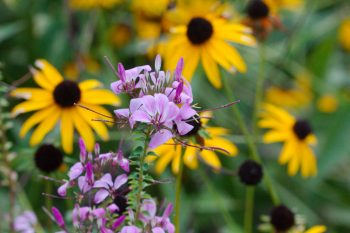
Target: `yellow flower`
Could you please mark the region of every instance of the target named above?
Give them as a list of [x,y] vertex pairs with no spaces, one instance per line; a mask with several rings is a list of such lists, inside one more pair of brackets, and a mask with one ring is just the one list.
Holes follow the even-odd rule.
[[342,46],[346,51],[350,52],[350,18],[344,20],[343,21],[340,26],[338,36],[339,41]]
[[263,111],[261,114],[261,119],[258,123],[261,128],[266,128],[270,129],[263,137],[263,142],[268,143],[283,142],[284,144],[279,159],[279,164],[288,164],[288,175],[294,176],[300,168],[302,177],[307,177],[316,175],[317,171],[316,159],[310,145],[315,145],[317,140],[308,122],[304,120],[297,120],[285,110],[270,104],[263,104]]
[[77,80],[82,70],[85,70],[90,73],[97,73],[100,69],[100,64],[95,60],[91,57],[87,55],[84,55],[78,58],[80,59],[74,62],[67,63],[64,67],[64,74],[67,79],[72,80]]
[[327,113],[331,113],[336,111],[338,107],[338,102],[337,98],[333,95],[329,94],[325,95],[324,95],[318,100],[317,105],[318,109],[322,112]]
[[[204,127],[207,134],[207,138],[200,138],[201,142],[198,144],[194,138],[189,139],[188,144],[193,146],[187,146],[184,150],[183,160],[185,165],[191,169],[195,169],[198,168],[198,159],[204,162],[209,166],[215,170],[219,170],[221,167],[221,163],[216,153],[213,151],[205,149],[200,149],[201,145],[205,147],[219,147],[225,150],[229,153],[228,156],[235,156],[238,151],[237,147],[230,141],[224,137],[229,133],[227,129],[219,127],[206,127],[207,120],[201,117],[201,124],[198,124],[195,132],[190,132],[191,136],[199,137],[198,132],[200,128]],[[172,162],[172,170],[174,174],[177,174],[179,170],[182,146],[174,142],[171,138],[171,140],[155,149],[154,152],[159,156],[148,156],[147,161],[153,161],[157,159],[155,166],[155,171],[159,174],[163,173],[163,172],[170,162]]]
[[111,8],[120,3],[123,0],[69,0],[69,6],[73,9],[85,10],[97,8],[101,7],[102,8]]
[[254,38],[251,34],[250,28],[238,23],[232,23],[217,13],[218,2],[210,1],[203,1],[195,0],[188,4],[178,4],[174,10],[169,13],[171,19],[175,18],[181,24],[170,29],[171,34],[168,40],[164,42],[164,46],[161,47],[165,61],[165,65],[167,69],[174,69],[179,58],[183,57],[186,65],[183,74],[187,79],[191,79],[199,63],[201,63],[211,84],[216,88],[220,88],[222,85],[219,71],[218,64],[226,70],[232,73],[236,71],[244,73],[247,69],[246,65],[236,48],[228,42],[231,42],[248,46],[254,46],[256,42]]
[[66,153],[72,153],[73,149],[73,142],[74,128],[85,141],[88,150],[92,150],[94,146],[95,140],[92,129],[104,140],[108,140],[108,132],[105,124],[101,122],[93,122],[92,119],[97,117],[95,114],[79,107],[74,106],[75,102],[105,115],[112,116],[105,108],[100,106],[100,104],[107,104],[116,105],[120,104],[120,100],[109,90],[95,89],[103,84],[96,80],[87,80],[78,84],[74,81],[64,80],[60,73],[49,63],[46,60],[40,59],[34,62],[38,69],[31,68],[34,80],[41,88],[17,88],[11,92],[12,96],[23,98],[27,100],[13,107],[12,114],[15,116],[26,112],[37,111],[24,122],[20,131],[20,136],[24,137],[31,128],[38,124],[30,139],[30,145],[34,146],[40,143],[47,134],[59,123],[61,136],[62,147]]
[[326,232],[327,228],[323,225],[316,225],[312,227],[307,230],[303,231],[298,230],[290,232],[293,233],[322,233]]
[[109,38],[112,44],[119,48],[127,44],[130,40],[132,35],[131,28],[131,27],[125,24],[120,24],[113,26],[109,31]]
[[312,95],[311,84],[308,78],[303,77],[305,76],[299,76],[293,84],[293,88],[286,88],[274,86],[271,87],[266,90],[266,94],[265,100],[270,103],[281,107],[292,108],[298,108],[306,106],[311,103]]

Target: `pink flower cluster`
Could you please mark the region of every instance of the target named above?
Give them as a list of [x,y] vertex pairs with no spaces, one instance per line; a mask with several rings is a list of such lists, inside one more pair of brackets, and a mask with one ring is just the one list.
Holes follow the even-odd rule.
[[119,109],[114,111],[118,119],[128,121],[132,129],[137,122],[147,124],[152,126],[151,139],[149,145],[150,148],[155,148],[169,140],[169,139],[178,135],[185,135],[193,129],[193,126],[187,122],[193,119],[197,113],[192,107],[193,98],[191,86],[182,76],[183,64],[183,59],[180,59],[172,77],[169,71],[167,72],[160,70],[161,64],[161,57],[157,55],[155,65],[155,71],[152,71],[150,66],[142,66],[133,68],[129,70],[125,70],[122,64],[118,64],[117,76],[121,79],[112,83],[111,88],[116,94],[125,93],[129,94],[132,98],[130,102],[129,108]]

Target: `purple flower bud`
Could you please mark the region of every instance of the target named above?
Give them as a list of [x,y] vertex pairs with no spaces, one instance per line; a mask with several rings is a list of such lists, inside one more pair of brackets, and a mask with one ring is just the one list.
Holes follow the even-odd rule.
[[158,71],[160,70],[161,66],[161,56],[159,54],[156,56],[155,63],[155,70]]
[[94,147],[95,151],[95,156],[98,156],[100,153],[100,146],[97,142],[95,145],[95,149]]
[[169,218],[170,215],[173,210],[173,204],[169,203],[164,212],[162,218],[163,220],[161,221],[165,221],[168,217]]
[[125,215],[121,215],[120,217],[116,219],[116,220],[112,225],[112,229],[114,230],[118,228],[124,221],[126,218],[126,216]]
[[108,206],[107,207],[107,208],[110,213],[115,213],[113,212],[119,211],[119,207],[115,204],[114,203]]
[[121,63],[118,63],[118,73],[120,80],[124,83],[126,80],[125,68],[124,67]]
[[56,222],[60,228],[64,229],[65,227],[65,223],[62,215],[59,210],[56,207],[52,207],[51,210],[56,221]]
[[184,59],[181,57],[178,62],[176,67],[174,75],[175,75],[175,80],[179,82],[181,81],[182,72],[184,65]]
[[57,191],[59,195],[63,197],[66,196],[67,189],[69,184],[69,182],[67,182],[65,183],[59,187]]
[[89,161],[86,165],[86,177],[89,184],[92,184],[94,179],[93,171],[93,167],[91,162]]
[[184,84],[182,81],[180,81],[176,89],[175,98],[174,97],[174,102],[177,104],[181,103],[181,98],[180,96],[183,90]]
[[129,160],[125,158],[124,159],[123,153],[120,149],[117,153],[117,160],[119,165],[124,171],[128,173],[130,171],[129,164]]
[[85,162],[86,158],[87,151],[86,150],[86,146],[82,138],[79,138],[80,155],[80,160],[83,164]]

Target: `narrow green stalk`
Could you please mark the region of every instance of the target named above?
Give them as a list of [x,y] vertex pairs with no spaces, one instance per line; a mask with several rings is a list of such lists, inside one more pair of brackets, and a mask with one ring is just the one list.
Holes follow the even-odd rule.
[[[257,150],[254,139],[250,133],[246,124],[243,119],[242,115],[237,106],[233,105],[231,109],[244,136],[251,153],[250,156],[252,159],[262,164],[262,161]],[[264,170],[264,181],[269,191],[272,200],[275,205],[276,205],[280,203],[280,201],[274,188],[271,179],[267,170]],[[235,98],[229,87],[230,87],[227,82],[227,76],[223,79],[225,91],[227,96],[230,100],[234,100]]]
[[254,186],[250,187],[248,186],[246,189],[245,211],[244,220],[244,232],[247,233],[251,233],[252,231],[253,222],[254,204],[254,196],[255,188]]
[[230,214],[227,209],[227,206],[222,202],[222,198],[221,197],[216,190],[214,186],[211,182],[206,173],[200,167],[199,169],[200,174],[207,187],[208,191],[210,192],[214,202],[216,202],[217,205],[220,210],[220,211],[230,230],[230,232],[239,233],[243,232],[242,231],[242,230],[234,220]]
[[145,159],[147,154],[148,146],[149,132],[148,134],[147,132],[146,137],[144,144],[144,148],[142,156],[140,158],[139,172],[138,179],[138,188],[136,206],[136,216],[135,214],[136,219],[139,219],[139,215],[141,210],[141,206],[143,187],[144,178],[143,175],[143,171]]
[[257,130],[258,132],[257,124],[258,114],[261,104],[262,99],[263,101],[263,86],[265,78],[265,52],[264,45],[262,42],[259,47],[260,61],[259,69],[256,82],[255,98],[255,102],[253,116],[253,120],[252,124],[253,130],[253,134],[254,138],[257,138]]
[[175,233],[179,233],[180,231],[180,208],[181,204],[180,202],[181,196],[182,178],[184,164],[183,159],[183,149],[181,146],[181,152],[179,164],[179,169],[176,180],[176,184],[175,203],[175,216],[174,220],[175,226]]

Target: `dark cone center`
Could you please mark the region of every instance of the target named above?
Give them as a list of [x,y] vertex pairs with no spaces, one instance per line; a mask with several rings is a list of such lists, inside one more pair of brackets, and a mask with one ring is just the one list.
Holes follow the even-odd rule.
[[256,162],[251,160],[247,160],[241,165],[238,172],[241,182],[247,185],[254,185],[258,184],[261,180],[263,176],[263,171],[261,165]]
[[246,11],[248,15],[251,19],[261,19],[267,17],[269,14],[269,9],[267,5],[261,0],[251,0],[247,6]]
[[186,124],[187,123],[193,126],[193,129],[186,134],[182,136],[192,136],[197,135],[198,131],[200,130],[202,125],[200,120],[199,116],[196,115],[196,116],[190,118],[186,120]]
[[271,213],[270,214],[271,223],[278,232],[284,232],[291,228],[295,223],[294,214],[293,212],[283,205],[281,205],[272,209]]
[[205,42],[212,36],[213,32],[213,27],[211,23],[207,19],[200,17],[196,17],[191,19],[187,26],[187,36],[191,43],[197,45],[201,44]]
[[74,105],[74,103],[78,103],[81,97],[81,91],[77,83],[72,81],[66,80],[58,84],[54,90],[53,94],[55,102],[62,107],[70,107]]
[[293,128],[293,130],[295,134],[300,140],[304,140],[308,135],[312,133],[312,129],[310,125],[307,121],[303,120],[297,120],[294,125]]
[[36,152],[34,156],[35,163],[38,168],[42,171],[46,173],[54,172],[55,171],[60,167],[63,162],[63,155],[60,150],[53,146],[54,145],[47,144],[43,144],[45,145],[40,146]]

